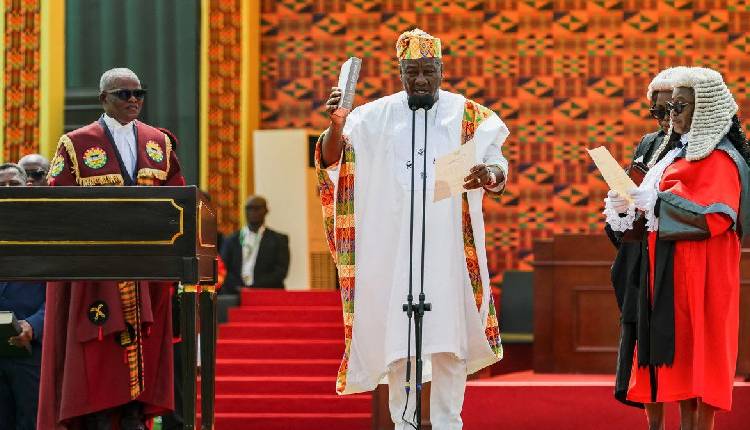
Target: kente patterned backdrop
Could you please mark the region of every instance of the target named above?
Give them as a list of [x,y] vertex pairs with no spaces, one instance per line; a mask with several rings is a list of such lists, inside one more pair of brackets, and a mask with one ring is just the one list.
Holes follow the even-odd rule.
[[4,105],[5,125],[4,132],[3,159],[7,162],[15,162],[23,155],[37,152],[39,147],[39,98],[40,70],[39,66],[40,44],[40,4],[38,0],[5,0],[3,13],[5,22],[4,51],[5,64],[3,74],[5,98]]
[[239,207],[240,155],[240,75],[242,55],[241,37],[242,33],[242,21],[240,0],[210,0],[209,5],[209,43],[208,47],[209,63],[208,89],[209,93],[208,126],[208,191],[212,198],[212,202],[218,209],[218,229],[226,234],[234,231],[241,222],[236,216]]
[[502,203],[486,202],[487,238],[491,272],[497,276],[508,268],[530,269],[532,240],[550,237],[553,233],[600,231],[602,200],[607,190],[584,150],[605,144],[620,161],[628,160],[641,136],[657,126],[649,117],[645,90],[652,76],[664,67],[675,65],[702,65],[722,71],[740,105],[740,113],[750,120],[750,0],[704,1],[557,0],[521,1],[500,0],[470,1],[404,0],[266,0],[262,1],[262,95],[262,128],[304,127],[321,130],[328,125],[322,106],[336,80],[340,64],[349,56],[364,57],[356,105],[400,90],[394,45],[399,33],[416,26],[443,39],[445,89],[458,92],[495,110],[508,125],[512,133],[503,150],[511,165],[510,184]]

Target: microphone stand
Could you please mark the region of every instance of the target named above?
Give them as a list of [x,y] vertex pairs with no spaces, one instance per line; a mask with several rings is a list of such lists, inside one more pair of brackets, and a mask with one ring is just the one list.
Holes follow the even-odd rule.
[[[423,319],[425,311],[431,311],[431,303],[425,302],[424,283],[425,242],[426,222],[426,198],[427,134],[427,114],[433,105],[435,101],[432,95],[425,96],[409,96],[409,106],[412,111],[412,138],[410,208],[410,234],[409,277],[407,303],[402,305],[402,310],[407,313],[408,323],[408,335],[406,377],[406,402],[404,410],[404,415],[408,406],[408,401],[410,390],[411,368],[411,326],[412,316],[414,320],[416,368],[415,377],[416,392],[415,409],[416,430],[421,429],[422,416],[421,412],[422,408],[422,372],[423,368],[422,351]],[[421,248],[420,277],[420,292],[418,297],[419,301],[415,304],[413,298],[413,238],[414,216],[414,177],[415,131],[416,113],[418,109],[425,109],[425,127],[423,155],[422,190],[422,225]]]

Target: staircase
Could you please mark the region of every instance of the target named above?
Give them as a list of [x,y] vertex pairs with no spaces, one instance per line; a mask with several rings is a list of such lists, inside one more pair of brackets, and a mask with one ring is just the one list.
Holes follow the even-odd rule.
[[335,394],[335,380],[344,346],[341,305],[338,291],[310,292],[253,289],[242,292],[241,305],[229,311],[229,322],[219,326],[216,377],[216,430],[369,430],[371,425],[371,394],[340,396]]

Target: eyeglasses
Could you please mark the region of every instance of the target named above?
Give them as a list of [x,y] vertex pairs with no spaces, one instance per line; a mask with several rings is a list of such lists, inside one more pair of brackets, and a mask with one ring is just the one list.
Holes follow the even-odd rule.
[[107,90],[103,92],[114,95],[120,99],[124,101],[128,101],[131,97],[135,97],[138,100],[142,100],[145,96],[147,91],[144,89],[117,89],[113,90]]
[[649,108],[649,111],[652,117],[658,120],[663,120],[667,117],[668,113],[668,109],[662,106],[658,106],[654,105]]
[[27,170],[26,173],[27,177],[31,178],[34,180],[39,180],[46,176],[47,172],[44,170],[39,170],[31,171]]
[[672,111],[677,115],[681,114],[685,108],[694,103],[686,102],[666,102],[666,104],[667,110]]

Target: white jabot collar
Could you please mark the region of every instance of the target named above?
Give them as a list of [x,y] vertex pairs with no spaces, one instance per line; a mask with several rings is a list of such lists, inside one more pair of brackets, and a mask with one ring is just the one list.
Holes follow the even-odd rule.
[[112,118],[105,113],[104,112],[103,116],[105,123],[114,133],[123,129],[132,130],[135,125],[135,120],[131,121],[125,125],[119,123],[116,119]]
[[680,143],[681,143],[683,147],[687,145],[690,138],[691,132],[688,132],[680,136]]

